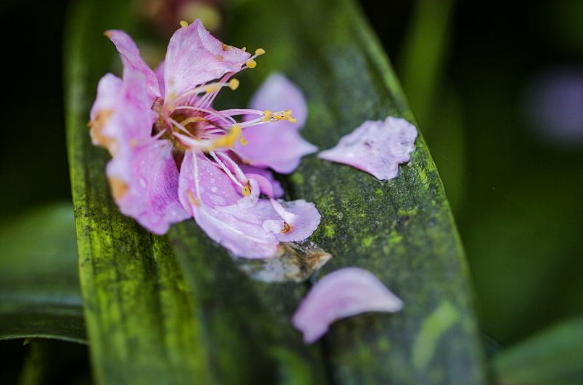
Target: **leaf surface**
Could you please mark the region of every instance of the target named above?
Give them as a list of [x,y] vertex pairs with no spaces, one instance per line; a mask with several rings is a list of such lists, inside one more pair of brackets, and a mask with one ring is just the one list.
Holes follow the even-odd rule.
[[76,243],[73,210],[70,204],[58,204],[31,210],[15,218],[0,224],[0,250],[2,254],[0,261],[0,339],[29,338],[52,338],[85,343],[86,339],[83,316],[83,307],[78,276]]

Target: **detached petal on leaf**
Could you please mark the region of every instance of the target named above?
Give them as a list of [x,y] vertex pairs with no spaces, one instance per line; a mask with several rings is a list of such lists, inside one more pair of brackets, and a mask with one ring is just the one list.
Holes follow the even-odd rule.
[[119,30],[109,30],[104,33],[113,43],[121,56],[124,67],[124,73],[129,68],[139,71],[144,75],[147,86],[148,94],[151,99],[151,103],[157,97],[161,96],[158,80],[154,72],[142,59],[139,50],[137,46],[131,37],[123,31]]
[[409,162],[411,153],[414,149],[417,132],[415,126],[400,118],[389,117],[383,121],[366,121],[351,133],[341,138],[337,146],[333,148],[319,153],[319,158],[334,162],[346,164],[366,172],[381,180],[386,180],[394,178],[398,175],[398,164]]
[[226,73],[239,71],[251,55],[243,50],[224,44],[209,33],[204,27],[201,21],[198,19],[187,27],[180,28],[176,31],[169,42],[165,63],[165,76],[166,98],[170,100],[197,86],[222,77]]
[[248,142],[247,146],[237,145],[236,149],[244,158],[254,166],[269,167],[279,173],[288,174],[294,171],[298,166],[303,156],[316,152],[318,148],[302,138],[299,131],[303,126],[307,118],[307,105],[304,97],[299,88],[283,75],[279,74],[272,74],[265,82],[253,97],[250,105],[250,109],[275,111],[291,109],[293,116],[298,122],[293,123],[283,120],[266,125],[246,128],[243,133]]
[[343,268],[327,275],[318,282],[309,292],[294,315],[292,321],[293,325],[302,332],[306,343],[313,343],[326,333],[330,324],[337,320],[368,312],[387,312],[392,313],[401,310],[403,305],[401,300],[388,290],[374,275],[367,271],[359,268]]

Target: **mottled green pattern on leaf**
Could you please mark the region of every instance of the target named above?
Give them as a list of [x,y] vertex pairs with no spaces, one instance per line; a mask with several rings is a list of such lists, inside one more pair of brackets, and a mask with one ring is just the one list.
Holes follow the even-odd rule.
[[190,298],[170,247],[165,239],[151,235],[132,220],[123,216],[112,201],[105,175],[105,165],[109,156],[105,151],[91,144],[87,126],[89,110],[96,93],[97,80],[110,70],[117,56],[113,47],[102,34],[108,28],[131,28],[132,12],[129,2],[88,0],[75,3],[75,7],[70,17],[66,60],[68,149],[78,242],[81,285],[85,304],[85,314],[94,373],[98,383],[111,384],[172,384],[192,382],[195,377],[201,384],[206,382],[206,363],[202,352],[205,348],[201,338],[199,325],[192,309]]
[[82,302],[78,277],[76,243],[73,210],[70,204],[60,204],[32,210],[15,219],[0,224],[0,325],[0,339],[43,337],[60,339],[70,341],[85,342],[85,334]]
[[[343,321],[333,326],[324,343],[335,381],[339,383],[403,383],[478,384],[486,382],[482,348],[475,318],[463,252],[438,173],[421,136],[410,165],[401,167],[400,177],[384,183],[354,168],[321,161],[314,156],[307,157],[297,172],[288,179],[291,197],[315,201],[324,220],[312,240],[336,257],[323,268],[324,273],[346,266],[359,266],[373,272],[405,301],[405,309],[397,315],[366,315]],[[310,3],[298,0],[279,3],[277,7],[270,7],[268,1],[251,2],[237,9],[233,19],[237,20],[230,34],[238,45],[260,44],[267,52],[255,71],[265,77],[271,70],[281,70],[299,84],[308,97],[310,116],[302,134],[322,149],[333,147],[342,135],[349,133],[367,119],[382,119],[389,115],[414,120],[390,66],[359,12],[351,1],[324,0]],[[247,73],[244,80],[258,81]]]
[[498,375],[500,384],[507,385],[577,385],[583,383],[583,318],[576,318],[549,328],[497,355],[494,360],[494,367]]
[[[105,28],[125,28],[132,17],[123,2],[90,0],[79,3],[69,31],[68,82],[68,121],[69,151],[79,242],[81,277],[94,370],[100,383],[174,383],[185,379],[226,384],[261,383],[396,383],[479,384],[484,382],[481,347],[474,319],[463,254],[439,176],[421,137],[410,165],[402,167],[399,178],[383,183],[358,170],[308,157],[297,172],[284,181],[290,198],[315,201],[324,220],[312,239],[336,257],[324,267],[324,273],[343,266],[360,266],[373,272],[405,301],[405,309],[397,315],[364,315],[337,323],[323,340],[309,347],[303,344],[300,333],[291,326],[291,317],[309,285],[292,283],[271,284],[254,281],[238,269],[224,249],[211,242],[191,220],[173,227],[169,235],[176,256],[164,239],[150,235],[119,213],[111,199],[104,174],[107,153],[90,145],[86,124],[98,78],[112,68],[113,48],[99,35]],[[241,91],[222,97],[219,102],[233,107],[245,105],[252,90],[273,70],[282,70],[301,86],[309,100],[310,116],[303,135],[321,148],[328,148],[367,119],[384,119],[388,114],[414,120],[391,69],[357,9],[348,1],[322,0],[313,2],[256,0],[233,6],[227,18],[227,44],[267,49],[268,54],[260,58],[257,69],[243,73]]]

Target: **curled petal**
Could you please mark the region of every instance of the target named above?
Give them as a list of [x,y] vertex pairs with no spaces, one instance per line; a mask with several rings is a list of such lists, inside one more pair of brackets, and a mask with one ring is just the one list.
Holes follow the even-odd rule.
[[129,68],[136,70],[142,73],[145,79],[147,86],[148,94],[152,103],[156,97],[160,97],[161,95],[158,80],[155,74],[143,60],[140,55],[138,47],[130,36],[124,32],[119,30],[109,30],[104,33],[114,44],[121,56],[124,67],[124,73]]
[[[264,182],[258,181],[260,185],[261,192],[266,195],[273,198],[280,198],[284,195],[284,191],[282,186],[280,182],[274,178],[273,174],[270,170],[262,168],[252,166],[244,165],[239,165],[240,169],[245,173],[248,178],[250,178],[253,176],[259,176],[264,178],[268,181],[271,186],[272,190],[270,192],[268,187],[264,186]],[[271,195],[268,193],[271,192]]]
[[244,131],[244,135],[248,142],[248,146],[237,145],[236,149],[250,164],[262,167],[269,167],[280,173],[289,174],[297,168],[303,156],[316,152],[317,148],[302,138],[298,131],[304,125],[307,118],[307,105],[304,97],[299,88],[284,76],[280,74],[274,74],[269,77],[252,98],[250,108],[260,110],[270,110],[274,111],[291,109],[293,116],[297,119],[297,123],[293,123],[283,120],[265,125],[248,127]]
[[178,29],[170,40],[165,62],[165,74],[166,98],[172,100],[187,91],[212,80],[220,78],[227,73],[240,71],[245,62],[250,58],[250,54],[240,49],[225,45],[209,33],[198,18],[194,23],[186,27]]
[[410,161],[410,155],[415,147],[415,140],[417,136],[417,130],[412,124],[401,118],[388,117],[385,121],[366,121],[351,133],[341,138],[337,146],[331,149],[322,152],[318,155],[321,159],[349,165],[373,175],[380,180],[386,180],[394,178],[398,175],[398,165]]
[[148,144],[136,147],[132,153],[122,153],[113,157],[107,167],[107,173],[114,198],[122,213],[133,218],[144,227],[153,233],[160,234],[165,234],[171,224],[187,219],[190,215],[184,210],[178,199],[178,170],[172,155],[172,144],[167,141],[152,141]]
[[321,219],[320,215],[314,204],[314,203],[303,200],[297,200],[288,202],[280,201],[283,207],[294,215],[293,223],[288,223],[289,230],[284,226],[284,231],[276,235],[277,239],[282,242],[298,242],[306,240],[317,228]]
[[359,268],[344,268],[331,273],[322,278],[309,292],[300,305],[293,317],[292,322],[295,327],[302,332],[306,343],[313,343],[326,333],[330,324],[337,320],[368,312],[396,312],[402,309],[402,301],[387,289],[374,275],[367,271]]

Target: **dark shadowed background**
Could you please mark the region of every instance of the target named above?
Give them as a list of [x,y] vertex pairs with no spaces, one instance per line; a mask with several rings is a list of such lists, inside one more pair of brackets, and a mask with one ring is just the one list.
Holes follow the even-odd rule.
[[[399,0],[382,2],[363,0],[362,5],[391,59],[443,178],[466,250],[475,286],[482,330],[503,346],[515,342],[552,323],[570,316],[583,314],[583,213],[583,2],[576,0],[541,0],[527,3],[509,1]],[[5,0],[0,5],[4,69],[0,108],[0,222],[35,206],[71,199],[65,143],[62,76],[63,55],[62,48],[67,0],[27,1]],[[19,363],[24,349],[19,342],[0,342],[0,362],[7,363],[7,356]]]

